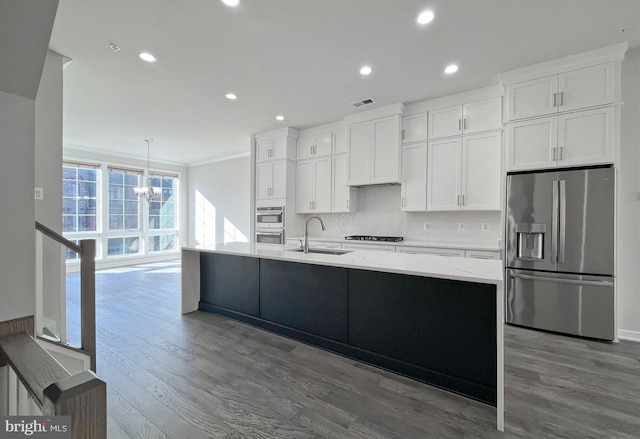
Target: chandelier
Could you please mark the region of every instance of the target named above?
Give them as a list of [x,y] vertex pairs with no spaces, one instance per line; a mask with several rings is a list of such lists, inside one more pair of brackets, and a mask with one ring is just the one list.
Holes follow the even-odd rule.
[[160,199],[161,189],[157,187],[153,187],[151,184],[150,167],[150,143],[153,142],[153,139],[147,139],[143,140],[147,143],[147,187],[135,187],[134,190],[135,193],[138,197],[147,199],[147,201],[157,200]]

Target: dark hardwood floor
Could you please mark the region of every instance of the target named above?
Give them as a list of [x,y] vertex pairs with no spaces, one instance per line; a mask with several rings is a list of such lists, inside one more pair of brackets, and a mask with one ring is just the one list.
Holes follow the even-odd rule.
[[[403,439],[445,438],[640,438],[640,343],[624,342],[612,344],[554,335],[506,325],[505,433],[495,431],[495,408],[245,325],[202,312],[180,315],[180,263],[170,262],[97,272],[98,375],[108,382],[109,438],[391,438]],[[68,275],[70,298],[77,287],[77,275]]]

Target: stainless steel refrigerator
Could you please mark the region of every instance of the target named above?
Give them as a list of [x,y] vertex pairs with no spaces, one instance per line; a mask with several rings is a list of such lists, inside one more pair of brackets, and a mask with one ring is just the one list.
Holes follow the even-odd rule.
[[507,176],[506,237],[506,282],[507,286],[506,321],[514,324],[580,336],[610,340],[614,338],[614,226],[615,174],[612,167],[593,168],[511,174]]

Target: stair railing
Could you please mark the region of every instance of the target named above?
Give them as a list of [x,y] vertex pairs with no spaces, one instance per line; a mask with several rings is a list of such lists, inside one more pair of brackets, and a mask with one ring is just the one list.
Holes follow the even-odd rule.
[[[96,372],[96,310],[95,287],[95,267],[96,243],[94,239],[88,239],[80,240],[78,245],[58,233],[36,221],[35,226],[36,230],[45,236],[57,242],[72,251],[78,254],[80,258],[80,303],[81,315],[80,319],[81,335],[81,345],[79,351],[89,356],[90,360],[91,370]],[[37,270],[38,274],[42,270]],[[39,294],[43,294],[41,290]]]
[[19,332],[0,337],[0,416],[69,416],[72,439],[103,439],[107,437],[107,416],[106,383],[100,379],[91,371],[83,371],[73,376],[62,366],[26,332]]

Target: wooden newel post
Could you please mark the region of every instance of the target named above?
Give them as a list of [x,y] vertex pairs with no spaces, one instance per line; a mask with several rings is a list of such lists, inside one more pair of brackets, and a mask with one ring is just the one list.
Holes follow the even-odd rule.
[[75,375],[61,380],[51,385],[44,390],[44,394],[42,410],[44,415],[55,416],[71,416],[72,439],[103,439],[107,437],[107,406],[106,383],[99,379],[92,371],[85,371]]
[[81,339],[82,349],[86,351],[90,356],[91,360],[91,370],[96,371],[96,325],[95,270],[96,241],[92,240],[81,240],[80,245],[82,248],[82,252],[80,272],[81,292]]

